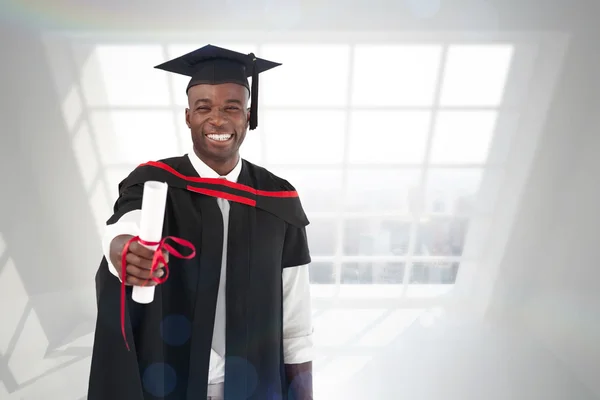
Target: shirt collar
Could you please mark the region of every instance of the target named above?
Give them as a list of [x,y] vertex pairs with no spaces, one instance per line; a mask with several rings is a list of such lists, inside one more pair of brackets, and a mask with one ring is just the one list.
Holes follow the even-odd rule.
[[224,176],[220,175],[200,159],[193,150],[188,153],[188,157],[192,165],[200,177],[207,178],[225,178],[229,181],[233,182],[237,182],[241,171],[242,166],[241,157],[238,162],[232,171],[228,174]]

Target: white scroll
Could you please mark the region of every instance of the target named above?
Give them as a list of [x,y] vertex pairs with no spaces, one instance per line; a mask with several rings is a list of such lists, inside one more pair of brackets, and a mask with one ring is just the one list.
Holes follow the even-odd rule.
[[[162,238],[163,227],[168,187],[167,183],[155,181],[147,181],[144,185],[141,214],[140,228],[140,232],[139,236],[142,241],[155,243],[159,242]],[[136,303],[147,304],[152,302],[154,298],[155,286],[133,286],[132,298]],[[145,246],[155,251],[158,246]]]

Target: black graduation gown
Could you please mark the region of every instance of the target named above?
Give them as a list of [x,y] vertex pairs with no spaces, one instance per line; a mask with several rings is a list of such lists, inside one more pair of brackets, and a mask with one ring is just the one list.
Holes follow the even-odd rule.
[[114,213],[107,223],[112,224],[129,211],[141,208],[143,183],[151,179],[169,183],[163,235],[179,237],[191,242],[196,247],[196,256],[189,260],[170,257],[169,264],[170,275],[166,282],[156,286],[153,303],[143,305],[131,301],[131,287],[127,288],[126,315],[126,334],[131,351],[127,350],[121,333],[120,318],[120,282],[109,271],[106,259],[102,259],[96,277],[97,305],[98,310],[87,400],[193,400],[206,398],[210,354],[221,263],[223,232],[222,216],[215,197],[230,199],[226,286],[226,332],[225,399],[287,399],[289,387],[284,370],[282,328],[282,268],[308,264],[310,260],[305,228],[308,222],[294,188],[287,182],[264,169],[244,160],[237,184],[219,180],[199,178],[186,155],[138,166],[119,186],[120,195],[114,207]]

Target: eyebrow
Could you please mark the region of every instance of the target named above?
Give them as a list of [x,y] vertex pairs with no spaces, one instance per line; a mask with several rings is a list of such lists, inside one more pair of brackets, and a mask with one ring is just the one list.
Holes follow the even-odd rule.
[[[197,99],[194,103],[194,105],[198,105],[200,103],[212,103],[212,101],[210,99],[206,98],[199,98],[201,99]],[[242,101],[235,99],[229,99],[225,101],[225,103],[232,104],[237,104],[241,106],[243,106],[243,105]]]

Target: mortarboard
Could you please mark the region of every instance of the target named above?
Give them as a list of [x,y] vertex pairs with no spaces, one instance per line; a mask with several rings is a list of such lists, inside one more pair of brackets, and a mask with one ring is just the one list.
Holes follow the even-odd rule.
[[[250,91],[251,97],[250,120],[250,130],[257,128],[258,98],[258,74],[281,65],[281,64],[255,57],[253,53],[245,54],[207,44],[203,47],[154,67],[162,70],[191,77],[185,93],[193,86],[200,84],[211,84],[236,83],[246,87]],[[252,77],[252,88],[248,83],[248,77]]]

